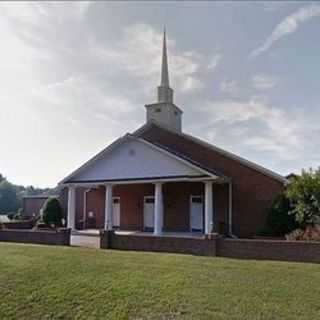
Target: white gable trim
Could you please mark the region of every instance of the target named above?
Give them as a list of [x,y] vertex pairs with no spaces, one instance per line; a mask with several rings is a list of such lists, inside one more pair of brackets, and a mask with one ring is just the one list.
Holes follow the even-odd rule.
[[135,137],[130,134],[126,134],[126,135],[118,139],[111,144],[76,170],[74,171],[61,181],[60,181],[58,185],[65,184],[75,176],[82,172],[96,161],[112,151],[114,148],[128,140],[132,140],[140,142],[146,145],[150,148],[154,149],[166,155],[171,158],[176,160],[191,168],[196,170],[203,174],[207,175],[213,179],[218,179],[219,177],[204,169],[199,167],[194,164],[167,151],[155,145],[140,138]]
[[285,184],[289,182],[286,178],[279,174],[273,171],[259,165],[225,150],[222,149],[202,140],[191,135],[176,131],[163,125],[153,120],[149,120],[151,121],[142,126],[132,133],[133,135],[137,135],[145,131],[153,124],[158,127],[173,133],[191,140],[201,145],[219,153],[225,156],[237,161],[246,166],[257,171],[275,179]]

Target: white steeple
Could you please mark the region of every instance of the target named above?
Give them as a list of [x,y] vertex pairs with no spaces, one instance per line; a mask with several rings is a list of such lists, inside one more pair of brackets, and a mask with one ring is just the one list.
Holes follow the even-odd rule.
[[173,91],[169,85],[169,79],[168,62],[166,40],[166,31],[164,28],[163,41],[162,59],[161,72],[161,83],[157,90],[158,94],[158,100],[155,104],[146,105],[147,113],[147,122],[153,120],[168,127],[177,131],[181,131],[181,118],[182,112],[177,106],[173,104]]
[[163,43],[162,59],[161,78],[161,83],[159,87],[158,88],[158,102],[173,102],[173,90],[170,88],[169,83],[168,61],[167,57],[166,36],[166,32],[164,28]]

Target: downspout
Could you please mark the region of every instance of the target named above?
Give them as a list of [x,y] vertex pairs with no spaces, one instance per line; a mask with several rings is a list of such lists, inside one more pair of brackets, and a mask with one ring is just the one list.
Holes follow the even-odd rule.
[[229,189],[229,204],[228,209],[229,207],[228,218],[229,223],[228,226],[228,235],[232,238],[238,238],[237,236],[233,234],[232,229],[233,218],[232,211],[233,213],[233,208],[232,203],[233,205],[232,185],[232,180],[230,179],[228,183]]
[[85,229],[86,225],[86,206],[87,194],[90,190],[91,192],[91,188],[87,189],[84,192],[84,198],[83,213],[83,229]]

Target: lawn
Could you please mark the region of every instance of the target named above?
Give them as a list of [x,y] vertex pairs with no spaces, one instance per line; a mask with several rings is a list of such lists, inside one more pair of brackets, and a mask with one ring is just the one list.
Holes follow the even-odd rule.
[[320,319],[320,265],[278,262],[245,261],[228,259],[182,255],[116,251],[65,247],[21,245],[0,243],[0,319],[160,319],[316,319]]

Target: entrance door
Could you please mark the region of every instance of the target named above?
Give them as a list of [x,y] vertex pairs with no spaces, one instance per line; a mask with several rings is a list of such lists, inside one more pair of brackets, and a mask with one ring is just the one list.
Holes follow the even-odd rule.
[[144,229],[148,231],[149,229],[149,231],[153,230],[154,226],[154,197],[152,196],[148,196],[144,197]]
[[120,228],[120,198],[118,197],[114,197],[113,200],[113,227],[118,228]]
[[203,216],[204,212],[203,201],[203,197],[201,196],[191,196],[190,199],[190,227],[191,231],[203,231]]

